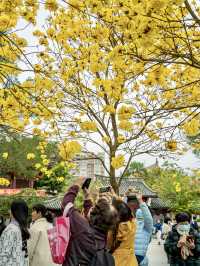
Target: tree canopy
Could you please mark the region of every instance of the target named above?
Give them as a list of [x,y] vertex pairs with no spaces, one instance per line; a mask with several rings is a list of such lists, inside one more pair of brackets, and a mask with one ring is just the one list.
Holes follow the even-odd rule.
[[[54,165],[56,161],[56,145],[53,143],[45,144],[41,139],[36,136],[32,138],[30,137],[25,137],[17,135],[16,134],[15,138],[11,138],[4,136],[0,136],[0,175],[4,177],[23,178],[32,180],[38,178],[41,171],[47,173],[48,169],[48,165],[53,162]],[[44,152],[44,146],[45,148],[45,155]],[[58,157],[58,151],[57,154]]]
[[[73,0],[45,0],[44,4],[31,0],[15,0],[11,2],[3,0],[0,5],[2,12],[0,16],[1,32],[0,38],[1,48],[1,88],[0,93],[1,111],[0,124],[9,125],[15,130],[23,131],[31,124],[33,134],[45,137],[58,137],[60,141],[59,149],[63,160],[71,161],[76,154],[83,150],[93,154],[95,150],[101,149],[109,159],[109,165],[102,162],[113,187],[117,192],[120,180],[125,175],[130,163],[135,156],[142,154],[160,154],[164,156],[169,152],[185,152],[183,133],[192,136],[197,134],[200,128],[199,111],[200,42],[199,38],[200,22],[200,14],[198,1],[176,0],[148,0],[144,1],[136,0],[104,0],[87,0],[83,1]],[[35,25],[33,33],[38,45],[34,47],[28,47],[28,40],[21,39],[14,30],[20,16]],[[40,8],[45,8],[48,15],[44,27],[38,25],[36,14]],[[30,78],[22,82],[16,82],[12,77],[24,73],[31,74]],[[116,175],[116,169],[121,169],[121,177],[117,180]],[[34,56],[34,65],[30,59]],[[41,129],[42,124],[49,125]]]

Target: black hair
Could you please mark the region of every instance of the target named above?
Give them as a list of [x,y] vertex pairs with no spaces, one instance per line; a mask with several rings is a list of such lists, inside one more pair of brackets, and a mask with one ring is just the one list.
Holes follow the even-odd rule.
[[113,206],[115,207],[118,213],[119,219],[119,223],[122,222],[126,222],[132,219],[133,217],[131,210],[128,205],[124,202],[120,200],[115,200],[117,201],[113,202]]
[[194,222],[197,218],[196,216],[193,216],[193,217]]
[[171,222],[171,218],[167,217],[164,218],[164,223],[169,224],[167,223]]
[[115,200],[113,203],[113,205],[117,211],[118,213],[118,222],[115,227],[113,231],[112,232],[112,237],[111,252],[112,253],[119,247],[121,242],[117,240],[117,236],[120,223],[127,222],[133,219],[132,211],[131,210],[127,204],[121,200]]
[[186,222],[190,222],[191,218],[189,214],[183,212],[181,213],[176,214],[175,219],[177,223]]
[[18,223],[21,231],[22,239],[24,241],[30,238],[30,235],[28,229],[28,207],[25,201],[23,200],[14,200],[11,205],[11,211],[12,215],[14,218]]
[[2,217],[4,216],[0,216],[0,237],[2,233],[6,227],[4,218]]
[[114,228],[117,222],[118,218],[116,210],[112,210],[111,207],[110,203],[104,198],[100,198],[97,203],[92,210],[90,214],[90,219],[89,221],[91,226],[95,228],[99,229],[107,233],[110,229]]
[[46,220],[50,223],[54,222],[53,221],[53,217],[50,211],[48,211],[46,207],[44,205],[40,204],[35,204],[37,205],[34,205],[32,209],[38,213],[40,212],[42,217],[45,218],[46,218]]

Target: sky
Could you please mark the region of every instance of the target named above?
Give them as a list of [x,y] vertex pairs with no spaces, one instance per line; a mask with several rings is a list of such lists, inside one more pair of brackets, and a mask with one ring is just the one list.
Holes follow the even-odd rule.
[[[181,168],[188,169],[200,168],[200,159],[199,159],[193,154],[191,150],[184,155],[182,156],[177,156],[173,159],[169,159],[165,158],[170,162],[175,163],[181,167]],[[29,27],[24,28],[27,24],[24,20],[20,20],[17,26],[17,29],[24,29],[17,33],[24,38],[29,41],[29,46],[34,46],[38,43],[36,43],[36,39],[33,37],[31,33],[35,27],[31,25],[27,26]],[[157,157],[155,157],[143,154],[145,155],[138,156],[134,158],[134,160],[142,162],[146,166],[150,166],[154,164],[155,164],[157,158],[161,166],[164,161],[164,160],[159,158],[159,154]],[[43,27],[45,23],[45,19],[47,18],[47,13],[44,9],[40,9],[38,15],[39,20],[38,18],[39,23],[36,28],[41,28]],[[31,61],[34,65],[34,56],[31,57]],[[27,78],[27,76],[23,76],[19,78],[23,79]],[[35,50],[35,46],[33,49]]]

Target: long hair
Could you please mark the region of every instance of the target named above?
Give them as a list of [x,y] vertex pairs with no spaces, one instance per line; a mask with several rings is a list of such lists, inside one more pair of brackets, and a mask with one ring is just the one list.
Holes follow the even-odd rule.
[[6,227],[5,222],[3,216],[0,216],[0,237],[2,233]]
[[120,242],[117,241],[117,236],[120,223],[125,222],[131,221],[133,218],[133,216],[131,210],[127,204],[121,200],[115,200],[113,203],[113,205],[117,211],[118,213],[118,224],[117,222],[116,226],[112,232],[112,243],[111,250],[112,254],[120,245]]
[[53,221],[53,219],[52,215],[47,209],[44,205],[40,204],[35,204],[37,205],[34,205],[32,209],[36,211],[38,213],[40,212],[42,217],[45,218],[46,218],[46,220],[50,223],[54,222]]
[[16,200],[12,202],[11,207],[11,212],[14,218],[18,223],[21,231],[22,239],[23,241],[29,239],[30,237],[30,235],[28,229],[28,207],[25,201],[21,200]]

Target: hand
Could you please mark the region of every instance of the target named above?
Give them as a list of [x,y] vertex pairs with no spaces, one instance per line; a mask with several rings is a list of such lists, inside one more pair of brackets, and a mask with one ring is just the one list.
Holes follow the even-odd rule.
[[179,241],[178,242],[177,246],[180,247],[184,246],[185,244],[186,246],[186,236],[181,236]]
[[86,179],[85,177],[79,177],[74,183],[74,185],[78,185],[76,186],[82,187],[82,186]]
[[142,193],[137,193],[136,196],[137,199],[140,204],[143,203],[142,195],[143,197]]
[[194,240],[190,239],[189,240],[188,242],[187,240],[187,245],[190,249],[194,249],[195,247],[195,245]]
[[86,200],[90,198],[90,193],[88,189],[86,188],[84,188],[83,191],[84,199]]

